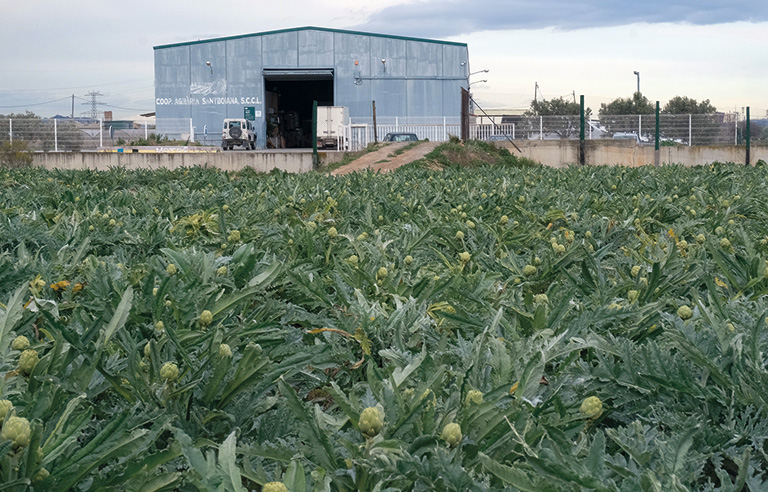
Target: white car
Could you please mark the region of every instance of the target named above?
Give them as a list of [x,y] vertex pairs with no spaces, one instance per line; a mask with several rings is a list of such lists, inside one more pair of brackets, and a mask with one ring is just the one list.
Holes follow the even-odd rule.
[[637,134],[630,132],[615,132],[612,138],[614,139],[629,140],[633,140],[638,144],[642,143],[640,138]]
[[254,131],[254,127],[251,121],[246,119],[225,119],[223,123],[222,140],[222,150],[232,150],[234,146],[242,146],[247,150],[251,150],[255,149],[256,143],[256,136]]

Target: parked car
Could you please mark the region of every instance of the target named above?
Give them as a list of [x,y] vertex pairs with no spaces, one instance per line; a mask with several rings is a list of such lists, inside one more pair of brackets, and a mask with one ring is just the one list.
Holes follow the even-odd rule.
[[239,119],[225,119],[223,123],[222,140],[222,150],[232,150],[234,146],[241,145],[247,150],[251,150],[255,149],[256,143],[256,137],[253,125],[250,120],[238,118]]
[[634,140],[637,144],[641,143],[640,137],[637,134],[629,132],[615,132],[612,138],[615,139]]
[[486,141],[507,141],[511,139],[512,138],[505,135],[491,135],[486,138]]
[[417,141],[419,140],[416,134],[412,133],[387,133],[382,141],[387,142],[398,142]]

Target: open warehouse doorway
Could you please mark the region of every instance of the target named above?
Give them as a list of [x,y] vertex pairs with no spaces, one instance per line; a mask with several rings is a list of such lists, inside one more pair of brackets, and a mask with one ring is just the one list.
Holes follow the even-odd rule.
[[312,146],[312,116],[313,101],[317,101],[319,106],[332,106],[334,101],[334,81],[332,69],[263,69],[264,78],[267,142],[267,148],[307,148]]

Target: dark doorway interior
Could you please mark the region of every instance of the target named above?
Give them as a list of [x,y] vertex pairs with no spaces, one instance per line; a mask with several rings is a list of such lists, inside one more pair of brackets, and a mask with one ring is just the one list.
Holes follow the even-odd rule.
[[312,115],[313,101],[317,101],[319,106],[333,106],[333,79],[311,80],[276,80],[265,77],[265,93],[267,128],[267,148],[306,148],[312,146]]

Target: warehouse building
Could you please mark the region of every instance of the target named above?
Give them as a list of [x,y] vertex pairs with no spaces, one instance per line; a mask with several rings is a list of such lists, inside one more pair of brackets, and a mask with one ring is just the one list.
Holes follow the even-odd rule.
[[315,27],[298,28],[159,46],[155,46],[155,101],[158,134],[192,136],[196,140],[217,144],[219,139],[224,118],[247,118],[253,120],[258,147],[265,148],[268,136],[279,136],[285,147],[310,147],[312,142],[311,127],[313,100],[320,106],[344,106],[352,124],[372,124],[374,100],[377,122],[392,121],[413,125],[459,122],[461,107],[461,88],[466,87],[469,71],[467,44]]

